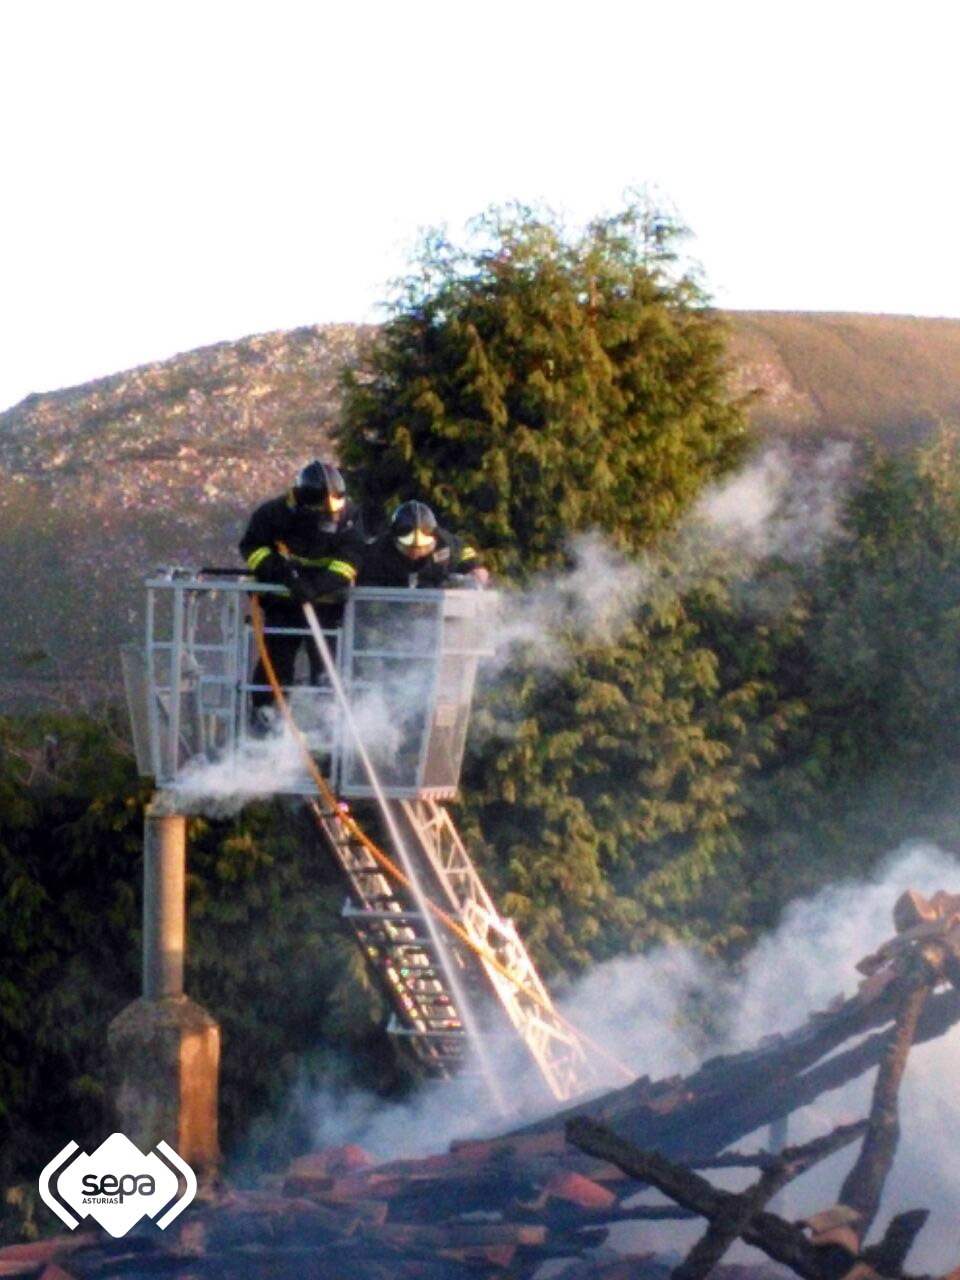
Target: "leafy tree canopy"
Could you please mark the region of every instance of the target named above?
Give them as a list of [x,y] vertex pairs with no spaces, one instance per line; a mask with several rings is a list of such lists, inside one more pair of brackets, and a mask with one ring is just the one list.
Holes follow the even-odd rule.
[[[0,715],[0,1240],[25,1228],[40,1168],[69,1136],[90,1149],[103,1139],[107,1122],[106,1040],[108,1023],[140,993],[143,809],[150,793],[121,738],[109,727],[85,716],[50,713],[22,718]],[[189,913],[186,988],[221,1024],[225,1049],[221,1078],[221,1138],[232,1159],[249,1158],[261,1172],[264,1165],[307,1147],[310,1119],[290,1102],[296,1081],[313,1078],[334,1084],[346,1077],[387,1093],[408,1084],[382,1029],[382,1009],[354,944],[340,929],[341,884],[305,814],[281,800],[253,805],[231,820],[191,819],[189,830]],[[258,1127],[253,1120],[284,1109],[283,1123]]]
[[566,536],[577,530],[601,530],[623,550],[636,549],[674,521],[707,480],[733,467],[745,447],[744,416],[725,388],[723,325],[691,274],[677,270],[680,224],[637,202],[572,234],[554,216],[520,206],[492,210],[472,223],[469,244],[459,248],[438,232],[424,237],[415,268],[398,286],[389,318],[345,379],[341,458],[356,474],[360,497],[374,520],[399,501],[420,497],[434,505],[441,520],[476,535],[495,569],[520,575],[562,562]]
[[[473,223],[467,248],[435,234],[425,238],[415,269],[399,286],[390,317],[345,379],[341,456],[354,473],[368,513],[414,497],[431,502],[443,522],[473,532],[494,569],[537,590],[544,572],[569,563],[573,533],[599,534],[607,548],[634,557],[672,527],[706,484],[734,467],[746,447],[745,418],[726,386],[723,325],[693,277],[678,267],[679,224],[638,202],[573,234],[553,217],[522,207],[491,211]],[[556,624],[560,662],[548,671],[520,650],[476,717],[479,727],[465,776],[465,820],[473,849],[548,972],[573,971],[596,959],[682,930],[682,913],[737,847],[733,828],[739,789],[759,747],[749,716],[761,716],[763,685],[748,672],[734,686],[720,683],[716,656],[677,592],[659,593],[626,611],[619,631],[599,639],[573,617]]]
[[740,835],[748,856],[752,903],[743,920],[753,929],[770,926],[785,901],[843,877],[866,874],[903,841],[920,838],[954,849],[960,837],[955,801],[960,761],[960,435],[955,428],[913,454],[870,453],[845,504],[839,529],[815,570],[795,585],[800,626],[769,651],[770,682],[800,709],[774,758],[750,783]]

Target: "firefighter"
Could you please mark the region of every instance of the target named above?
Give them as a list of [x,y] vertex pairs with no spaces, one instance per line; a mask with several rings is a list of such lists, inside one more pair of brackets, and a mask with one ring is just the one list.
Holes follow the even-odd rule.
[[397,508],[386,531],[367,545],[358,585],[392,587],[426,587],[441,588],[450,584],[451,575],[468,576],[476,585],[485,586],[489,580],[489,571],[482,565],[477,551],[468,541],[441,528],[429,506],[419,501],[409,501]]
[[[238,548],[249,570],[261,582],[285,586],[285,594],[264,593],[261,597],[266,628],[305,628],[302,604],[314,604],[322,628],[331,630],[340,626],[346,594],[356,580],[365,544],[356,510],[347,497],[343,477],[336,467],[315,459],[301,468],[291,489],[286,494],[266,501],[254,511]],[[297,654],[305,636],[267,633],[265,642],[280,685],[292,685]],[[251,699],[255,711],[273,700],[271,690],[255,690]],[[259,660],[253,674],[253,684],[267,685],[267,675]],[[317,676],[319,658],[309,645],[311,680]]]

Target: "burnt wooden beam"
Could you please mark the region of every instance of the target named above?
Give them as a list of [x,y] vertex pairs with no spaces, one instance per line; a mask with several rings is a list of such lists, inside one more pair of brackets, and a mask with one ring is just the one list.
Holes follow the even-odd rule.
[[672,1274],[673,1280],[704,1280],[734,1242],[742,1235],[756,1216],[783,1187],[825,1157],[853,1141],[867,1130],[866,1122],[837,1128],[832,1133],[801,1147],[789,1148],[769,1160],[758,1181],[727,1203],[719,1217],[711,1221],[707,1230]]
[[778,1167],[779,1155],[771,1150],[760,1150],[754,1153],[728,1152],[713,1156],[692,1159],[689,1163],[691,1167],[698,1169],[755,1168],[762,1170]]
[[[581,1114],[614,1124],[618,1131],[641,1147],[657,1149],[690,1163],[707,1158],[745,1136],[866,1072],[881,1061],[891,1035],[889,1027],[865,1039],[851,1049],[837,1053],[844,1040],[895,1020],[902,987],[894,982],[893,989],[860,1010],[855,996],[834,1013],[815,1015],[799,1032],[759,1051],[716,1058],[687,1077],[652,1082],[647,1078],[598,1099],[589,1100],[511,1134],[513,1138],[545,1132]],[[960,1021],[960,990],[950,989],[930,997],[918,1022],[915,1044],[938,1038]],[[834,1055],[820,1064],[818,1060],[828,1052]]]
[[710,1221],[708,1228],[690,1250],[684,1260],[672,1271],[672,1280],[704,1280],[736,1240],[742,1237],[756,1216],[791,1178],[785,1167],[777,1170],[766,1170],[755,1185],[730,1199]]
[[883,1238],[876,1244],[862,1250],[862,1259],[884,1277],[895,1277],[900,1275],[908,1254],[917,1236],[929,1217],[929,1211],[924,1208],[904,1212],[894,1217],[889,1224]]
[[898,1095],[900,1086],[923,1010],[942,969],[942,965],[931,963],[925,955],[918,954],[903,993],[894,1031],[884,1050],[874,1090],[868,1129],[858,1159],[842,1184],[839,1200],[862,1214],[861,1240],[869,1231],[880,1205],[884,1185],[895,1155],[900,1135]]
[[[715,1188],[701,1176],[668,1160],[657,1152],[645,1151],[618,1136],[605,1126],[580,1115],[567,1123],[567,1138],[580,1149],[616,1164],[638,1181],[654,1186],[682,1206],[693,1210],[713,1223],[720,1220],[731,1221],[739,1214],[741,1197]],[[838,1280],[847,1273],[855,1259],[848,1250],[834,1246],[812,1246],[800,1227],[761,1209],[748,1222],[741,1224],[739,1234],[744,1241],[761,1249],[771,1258],[790,1267],[806,1280]],[[863,1123],[846,1127],[804,1148],[786,1149],[784,1163],[794,1162],[794,1176],[831,1152],[863,1134]]]

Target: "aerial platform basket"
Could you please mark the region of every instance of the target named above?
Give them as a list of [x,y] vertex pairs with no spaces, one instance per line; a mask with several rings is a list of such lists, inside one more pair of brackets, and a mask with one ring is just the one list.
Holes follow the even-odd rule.
[[[349,592],[339,628],[322,632],[314,610],[304,610],[304,627],[284,629],[304,637],[297,683],[283,690],[283,700],[299,732],[292,734],[285,715],[265,735],[252,700],[272,705],[272,685],[252,683],[258,660],[249,597],[278,591],[230,573],[173,571],[147,581],[146,641],[121,651],[138,764],[175,806],[187,796],[290,794],[308,796],[328,851],[344,873],[348,894],[343,913],[370,967],[382,983],[394,1011],[389,1026],[426,1074],[447,1079],[461,1069],[470,1043],[498,1105],[504,1101],[484,1044],[478,1009],[497,1008],[525,1044],[553,1098],[564,1101],[596,1087],[600,1078],[581,1037],[555,1009],[512,922],[500,918],[443,803],[457,791],[478,664],[495,650],[498,634],[498,596],[488,591],[360,588]],[[375,796],[397,863],[369,839],[340,800]]]
[[[361,588],[349,592],[340,629],[325,632],[365,748],[374,760],[384,793],[391,799],[446,799],[457,790],[478,664],[493,652],[497,636],[497,593],[468,589],[440,590]],[[267,686],[251,682],[257,656],[250,621],[250,594],[266,596],[279,590],[244,578],[174,571],[147,580],[146,642],[123,647],[123,669],[140,773],[153,777],[159,788],[175,790],[207,764],[250,761],[264,754],[251,698]],[[371,784],[324,673],[309,671],[306,653],[311,646],[307,626],[296,684],[285,691],[295,718],[332,790],[343,799],[371,796]],[[293,752],[289,770],[272,766],[262,788],[273,793],[313,795],[317,786]]]

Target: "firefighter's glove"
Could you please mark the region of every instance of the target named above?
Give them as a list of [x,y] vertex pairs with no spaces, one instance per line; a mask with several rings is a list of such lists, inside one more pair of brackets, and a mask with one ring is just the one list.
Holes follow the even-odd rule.
[[271,582],[286,588],[296,600],[302,603],[311,599],[313,594],[298,567],[286,556],[279,552],[273,552],[261,564],[257,575],[261,580]]
[[287,558],[278,551],[273,551],[261,561],[256,570],[256,577],[260,582],[287,585],[287,577],[290,564]]
[[288,565],[285,583],[296,601],[302,604],[313,603],[315,594],[309,581],[292,565]]

